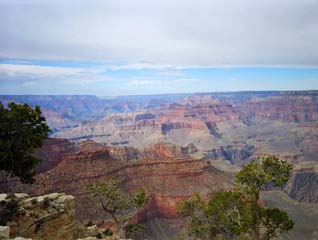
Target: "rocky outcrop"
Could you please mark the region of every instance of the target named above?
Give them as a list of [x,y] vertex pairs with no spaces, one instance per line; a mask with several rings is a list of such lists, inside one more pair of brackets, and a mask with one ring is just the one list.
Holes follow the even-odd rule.
[[[65,131],[86,122],[101,118],[110,113],[117,113],[142,111],[135,115],[134,121],[140,124],[156,124],[149,120],[162,119],[159,123],[168,123],[168,118],[173,122],[180,122],[185,119],[216,122],[244,120],[248,117],[261,117],[274,120],[280,120],[290,122],[310,122],[318,120],[317,100],[318,96],[317,91],[300,91],[298,92],[245,92],[223,93],[190,94],[184,95],[148,96],[145,98],[140,96],[132,97],[122,97],[110,99],[101,99],[94,96],[4,96],[0,96],[0,102],[6,105],[9,102],[26,103],[32,106],[39,105],[49,124],[52,129]],[[93,134],[81,134],[85,136],[95,135]]]
[[[317,153],[318,91],[305,91],[303,92],[255,92],[233,93],[218,93],[196,94],[185,97],[166,104],[129,113],[111,114],[97,120],[84,122],[76,127],[64,129],[54,134],[55,137],[64,137],[77,142],[90,139],[96,142],[114,146],[123,146],[132,147],[141,151],[146,147],[159,143],[171,143],[180,147],[184,147],[192,143],[201,157],[210,151],[210,158],[227,160],[233,163],[241,163],[258,153],[269,153],[282,156],[286,159],[291,159],[293,163],[303,161],[314,160]],[[114,155],[125,156],[120,160],[129,159],[141,159],[132,148],[128,148],[121,152],[113,152]],[[250,147],[237,145],[238,140],[244,142],[256,147],[254,151]]]
[[0,239],[9,239],[10,237],[10,227],[8,226],[0,226]]
[[184,147],[180,147],[170,143],[158,143],[150,146],[144,147],[145,148],[139,150],[139,158],[141,159],[154,160],[166,160],[174,158],[189,158],[191,154],[196,152],[197,150],[193,144],[189,144],[188,146]]
[[[188,196],[197,191],[204,193],[220,190],[229,187],[232,183],[231,176],[211,166],[204,160],[191,158],[191,153],[196,152],[196,148],[192,145],[181,148],[171,144],[156,144],[140,150],[124,147],[112,147],[90,142],[87,142],[80,145],[76,145],[77,149],[76,153],[65,156],[56,167],[40,174],[36,178],[37,184],[41,186],[40,188],[33,187],[30,191],[37,195],[53,192],[63,192],[75,196],[77,215],[82,221],[97,220],[104,220],[105,216],[100,212],[96,215],[92,203],[88,201],[87,196],[88,192],[87,187],[90,184],[101,181],[110,176],[114,176],[122,181],[124,189],[128,191],[133,191],[143,188],[151,195],[156,196],[157,207],[160,208],[165,205],[166,199],[182,198],[182,196]],[[156,210],[156,217],[158,212],[162,214],[167,211]],[[158,203],[162,200],[162,204]]]
[[224,146],[223,146],[218,147],[220,148],[214,149],[208,153],[208,158],[214,160],[224,160],[229,161],[233,164],[242,164],[252,156],[256,148],[252,145],[244,143],[236,143],[236,144]]
[[204,124],[203,123],[198,121],[188,122],[182,121],[184,122],[174,122],[162,123],[161,126],[161,131],[163,135],[167,134],[170,130],[175,129],[202,129],[204,128]]
[[184,147],[180,147],[173,144],[167,143],[158,143],[148,146],[147,146],[138,150],[132,147],[124,146],[126,147],[108,147],[110,157],[122,161],[137,160],[141,160],[145,159],[150,160],[160,160],[160,159],[164,161],[168,159],[175,158],[189,158],[190,156],[198,151],[196,147],[192,144]]
[[201,104],[197,103],[193,103],[184,105],[175,103],[145,111],[145,110],[133,113],[113,114],[97,120],[83,123],[76,127],[68,129],[64,129],[59,132],[54,134],[55,137],[62,137],[77,141],[85,139],[92,139],[99,142],[115,145],[128,145],[136,146],[145,139],[149,139],[151,144],[155,143],[158,138],[164,139],[167,134],[173,130],[183,130],[204,131],[216,138],[220,138],[216,124],[225,121],[238,121],[239,117],[232,105],[210,98],[209,101]]
[[66,156],[70,154],[74,153],[76,148],[74,144],[64,139],[48,138],[50,139],[45,140],[45,141],[42,147],[37,151],[35,155],[42,160],[40,164],[37,168],[37,172],[38,174],[44,172],[53,168],[58,165],[61,160]]
[[221,136],[218,132],[217,129],[218,131],[216,123],[212,122],[206,122],[206,125],[210,132],[210,134],[216,138],[221,138]]
[[46,118],[46,120],[50,127],[55,131],[76,126],[86,121],[102,117],[109,113],[137,111],[147,104],[128,100],[124,99],[102,99],[92,95],[15,95],[6,95],[4,96],[0,96],[0,101],[5,105],[9,102],[26,103],[33,107],[39,105],[43,114]]
[[318,96],[314,94],[298,93],[300,94],[286,93],[282,93],[282,94],[268,98],[262,99],[258,99],[245,103],[240,110],[242,114],[245,113],[249,115],[249,116],[269,119],[272,120],[278,120],[286,122],[302,123],[309,122],[318,122]]
[[156,117],[157,116],[153,114],[149,112],[150,113],[141,113],[136,115],[135,117],[135,121],[147,120],[151,119],[155,119]]
[[19,193],[9,197],[7,194],[0,194],[0,201],[2,210],[6,208],[8,202],[15,201],[17,208],[15,212],[11,212],[12,215],[10,221],[6,223],[10,228],[10,237],[14,238],[18,236],[22,237],[31,238],[35,240],[39,239],[56,240],[64,239],[67,240],[72,240],[77,238],[79,233],[79,225],[75,218],[75,212],[74,197],[69,195],[54,193],[42,196],[35,197],[31,197],[28,195],[23,193]]
[[140,158],[140,152],[136,149],[132,147],[127,147],[127,146],[125,147],[119,147],[109,148],[109,154],[111,158],[116,159],[122,161],[136,160]]
[[95,96],[65,96],[41,95],[35,96],[22,96],[0,96],[0,101],[5,104],[9,102],[26,103],[32,106],[39,105],[48,123],[52,129],[56,129],[60,128],[73,126],[78,125],[81,121],[95,118],[102,115],[106,112],[105,109],[107,109],[107,104],[104,100],[99,99]]
[[[299,165],[303,168],[299,168],[299,166],[295,166],[295,169],[288,183],[285,188],[285,192],[292,198],[301,202],[303,202],[318,203],[318,165],[317,163],[312,163],[308,164],[304,163]],[[314,166],[309,166],[307,165],[312,165],[314,164]]]

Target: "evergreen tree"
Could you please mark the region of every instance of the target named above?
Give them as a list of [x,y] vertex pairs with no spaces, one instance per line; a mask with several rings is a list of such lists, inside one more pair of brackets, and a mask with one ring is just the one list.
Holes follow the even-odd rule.
[[33,177],[35,174],[35,169],[41,160],[33,156],[36,149],[41,147],[43,140],[47,138],[50,130],[45,121],[45,119],[41,114],[39,106],[37,106],[33,109],[26,104],[21,105],[13,103],[9,103],[6,109],[0,102],[0,170],[4,171],[11,176],[18,176],[22,182],[31,183],[34,181]]
[[136,226],[129,225],[132,218],[137,212],[137,211],[147,203],[149,199],[144,190],[139,191],[133,195],[131,195],[123,191],[120,186],[120,182],[115,179],[114,177],[110,177],[103,182],[94,184],[89,186],[89,190],[91,199],[96,203],[97,210],[102,210],[111,216],[118,228],[118,233],[121,238],[126,238],[126,230],[138,228],[142,225],[139,224],[135,225]]
[[213,239],[218,236],[227,239],[251,239],[258,240],[262,238],[266,240],[272,239],[280,234],[293,228],[294,223],[283,210],[276,208],[266,208],[259,204],[260,191],[267,185],[271,184],[272,186],[281,187],[286,184],[290,176],[292,168],[286,161],[279,160],[276,156],[265,155],[246,165],[236,174],[234,191],[215,193],[206,201],[197,193],[187,200],[182,202],[179,206],[179,213],[183,216],[188,217],[189,221],[188,234],[196,239]]

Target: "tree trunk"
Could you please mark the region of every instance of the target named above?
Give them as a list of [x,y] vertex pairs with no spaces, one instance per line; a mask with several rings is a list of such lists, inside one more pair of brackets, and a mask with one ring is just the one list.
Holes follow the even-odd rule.
[[124,227],[125,226],[119,225],[118,233],[119,237],[120,238],[124,238],[125,240],[126,236],[126,233]]
[[7,173],[1,170],[0,171],[0,193],[11,193],[12,191],[9,184],[9,177]]
[[114,213],[110,213],[116,224],[117,225],[119,238],[126,238],[125,225],[126,224],[121,224],[121,222],[119,221]]

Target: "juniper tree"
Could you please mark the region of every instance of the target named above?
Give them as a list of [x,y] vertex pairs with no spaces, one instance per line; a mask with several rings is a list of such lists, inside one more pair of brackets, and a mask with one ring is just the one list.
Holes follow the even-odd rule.
[[34,156],[35,150],[41,147],[44,139],[46,139],[50,130],[45,121],[45,119],[41,114],[40,106],[37,106],[33,109],[26,104],[21,105],[13,103],[9,103],[6,109],[0,102],[0,170],[5,171],[8,175],[19,177],[22,182],[31,183],[34,181],[33,177],[35,174],[35,170],[40,161],[40,159]]
[[134,195],[129,194],[121,189],[120,182],[113,177],[111,177],[102,182],[93,184],[88,187],[91,199],[96,203],[96,207],[98,210],[102,210],[106,213],[111,216],[118,228],[118,233],[120,237],[124,238],[126,234],[126,229],[130,223],[130,221],[132,218],[138,211],[141,208],[148,202],[149,198],[144,190],[137,191]]
[[218,192],[212,195],[209,199],[205,200],[200,195],[196,193],[189,199],[182,202],[179,206],[179,213],[189,219],[188,226],[188,234],[196,239],[213,239],[219,235],[226,239],[234,239],[242,237],[245,239],[249,238],[259,240],[261,236],[261,230],[263,229],[263,238],[267,240],[274,238],[283,232],[288,231],[293,228],[294,223],[283,210],[276,208],[267,208],[259,204],[260,191],[267,185],[271,184],[272,186],[281,187],[286,184],[290,176],[292,168],[286,161],[279,160],[276,156],[265,155],[246,165],[236,174],[235,181],[235,187],[232,191],[226,192]]

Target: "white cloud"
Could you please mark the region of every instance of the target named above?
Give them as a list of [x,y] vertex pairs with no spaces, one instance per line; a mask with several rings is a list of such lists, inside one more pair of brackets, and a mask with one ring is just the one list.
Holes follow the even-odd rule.
[[22,86],[27,87],[33,87],[37,85],[37,83],[33,81],[26,81],[28,82],[24,82],[23,81]]
[[47,81],[49,80],[58,82],[60,81],[66,84],[86,84],[110,80],[102,74],[104,70],[98,67],[94,68],[93,67],[89,68],[64,67],[56,66],[25,65],[23,64],[0,64],[0,76],[2,80],[9,79],[28,79],[33,81],[23,82],[23,85],[30,85],[30,83],[34,84],[35,80],[40,81]]
[[116,64],[108,65],[104,66],[108,69],[113,70],[144,70],[148,69],[153,70],[159,70],[164,69],[175,68],[174,66],[170,65],[158,64],[141,62],[140,63],[122,64]]
[[10,64],[0,64],[0,73],[4,74],[4,73],[8,75],[10,77],[16,77],[28,75],[31,76],[33,75],[45,77],[51,77],[53,78],[61,76],[79,75],[86,71],[88,71],[80,68],[57,67],[46,66],[34,65]]
[[0,57],[7,58],[40,59],[79,60],[134,63],[121,66],[113,66],[114,69],[143,69],[168,68],[172,66],[226,66],[263,65],[286,66],[318,66],[318,50],[317,46],[318,38],[318,5],[317,0],[268,0],[264,1],[246,0],[163,0],[159,1],[139,0],[132,1],[128,0],[90,1],[78,0],[61,1],[37,0],[22,1],[12,0],[1,0],[0,5],[0,16],[4,20],[0,22]]
[[157,72],[157,75],[162,76],[170,76],[179,77],[184,75],[184,73],[180,71],[176,70],[169,70],[167,71],[161,71]]
[[190,83],[194,83],[202,81],[200,79],[184,78],[182,79],[162,80],[133,80],[128,84],[137,86],[150,85],[155,86],[166,85],[181,84]]

